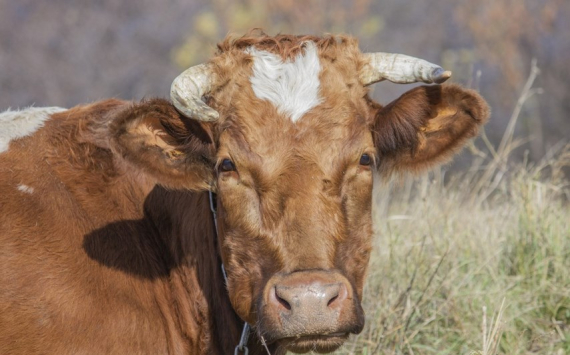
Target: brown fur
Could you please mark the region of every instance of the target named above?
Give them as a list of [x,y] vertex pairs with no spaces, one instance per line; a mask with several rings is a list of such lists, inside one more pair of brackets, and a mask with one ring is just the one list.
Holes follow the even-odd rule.
[[[157,178],[146,172],[149,167],[111,150],[115,143],[111,132],[120,130],[120,120],[161,119],[166,126],[180,124],[167,119],[186,121],[165,100],[154,100],[139,104],[110,100],[91,105],[77,107],[53,116],[34,136],[12,142],[9,151],[0,155],[0,205],[1,279],[0,298],[0,347],[3,354],[64,353],[177,353],[231,353],[239,337],[240,325],[228,302],[220,270],[206,193],[172,192],[155,186]],[[177,148],[190,154],[208,152],[208,144],[191,143],[194,131],[189,129],[185,138]],[[187,157],[187,164],[211,165],[206,158]],[[34,187],[34,194],[25,194],[15,188],[21,183]],[[208,185],[201,181],[190,187],[196,189]]]
[[[414,88],[385,107],[371,101],[357,77],[363,61],[355,39],[349,37],[269,36],[254,31],[247,36],[223,41],[211,63],[216,67],[218,81],[206,102],[220,113],[220,122],[203,124],[181,116],[167,101],[157,99],[135,104],[117,100],[108,100],[55,114],[34,136],[13,141],[8,152],[0,154],[0,285],[0,347],[3,353],[119,353],[230,354],[238,340],[243,318],[256,328],[249,345],[251,354],[263,354],[259,336],[277,340],[269,345],[274,353],[284,353],[286,345],[303,352],[292,339],[280,341],[274,315],[269,313],[265,296],[272,285],[297,272],[326,271],[348,285],[351,311],[339,319],[339,329],[346,333],[361,331],[363,320],[360,303],[371,245],[371,207],[372,173],[375,168],[382,173],[424,170],[449,159],[488,117],[488,106],[475,92],[452,85]],[[323,102],[294,124],[267,101],[257,99],[249,83],[253,59],[242,51],[252,45],[290,59],[302,50],[303,41],[316,41],[321,60],[320,93]],[[219,237],[215,236],[206,190],[218,192]],[[236,171],[220,171],[221,160],[232,159]],[[25,194],[15,188],[19,183],[34,187],[34,194]],[[373,158],[373,166],[359,165],[364,152]],[[227,290],[219,268],[223,259],[228,275]],[[339,346],[323,342],[323,350]]]

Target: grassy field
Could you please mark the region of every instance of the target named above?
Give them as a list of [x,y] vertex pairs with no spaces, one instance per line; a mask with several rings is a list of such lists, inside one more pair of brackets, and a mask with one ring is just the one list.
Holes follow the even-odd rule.
[[447,179],[441,169],[418,179],[405,179],[386,184],[374,193],[375,242],[363,303],[367,318],[367,325],[361,334],[353,338],[336,354],[570,354],[570,181],[563,176],[570,166],[570,145],[556,147],[541,163],[509,163],[509,155],[522,142],[513,138],[514,127],[523,103],[532,93],[532,72],[501,143],[497,149],[489,143],[484,134],[479,140],[487,145],[483,152],[472,144],[470,148],[475,157],[468,172]]
[[473,191],[475,183],[467,176],[443,185],[442,176],[436,173],[415,183],[407,182],[389,194],[378,193],[376,204],[376,239],[364,297],[367,325],[364,331],[338,353],[363,354],[570,354],[570,211],[567,182],[557,179],[557,166],[564,160],[570,164],[570,152],[568,148],[548,164],[533,167],[522,166],[494,188],[492,194],[487,190]]

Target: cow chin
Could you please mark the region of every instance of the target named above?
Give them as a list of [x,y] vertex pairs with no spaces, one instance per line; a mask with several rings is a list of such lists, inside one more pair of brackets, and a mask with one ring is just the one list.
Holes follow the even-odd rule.
[[337,333],[339,334],[334,334],[315,336],[305,336],[297,338],[285,338],[277,341],[278,346],[286,349],[289,351],[299,354],[306,353],[310,351],[317,353],[329,353],[334,351],[344,344],[344,342],[348,339],[349,333]]
[[269,280],[264,289],[263,296],[258,308],[259,320],[259,331],[267,342],[274,343],[296,353],[304,353],[310,351],[321,353],[330,352],[341,346],[351,333],[358,334],[364,326],[364,314],[357,295],[348,280],[336,271],[310,270],[275,276]]

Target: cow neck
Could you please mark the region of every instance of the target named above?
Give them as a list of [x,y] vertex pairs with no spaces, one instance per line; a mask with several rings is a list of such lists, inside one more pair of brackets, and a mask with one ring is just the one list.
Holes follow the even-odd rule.
[[[243,353],[244,355],[248,355],[249,351],[247,345],[251,328],[251,326],[245,321],[244,324],[241,335],[239,344],[235,348],[234,355],[237,355]],[[217,213],[216,196],[210,189],[209,194],[209,200],[210,208],[213,218],[215,230],[215,236],[218,241],[218,245],[221,245],[219,239],[218,228]],[[226,271],[222,260],[221,265],[221,269],[225,284],[227,290],[228,283]],[[261,336],[261,340],[262,344],[269,355],[271,355],[263,336]]]
[[[236,355],[242,353],[246,355],[250,352],[247,346],[250,330],[250,325],[245,321],[239,343],[235,348],[234,354]],[[220,245],[219,242],[218,229],[217,212],[214,193],[211,191],[209,191],[209,199],[210,209],[212,213],[213,217],[214,224],[215,230],[215,237],[218,241],[218,245]],[[224,282],[227,290],[228,281],[226,271],[222,260],[221,264],[221,268],[222,274],[224,278]]]

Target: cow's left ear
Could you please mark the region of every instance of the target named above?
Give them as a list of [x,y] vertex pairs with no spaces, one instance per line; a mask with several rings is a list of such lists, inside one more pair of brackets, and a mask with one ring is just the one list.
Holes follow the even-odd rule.
[[215,150],[210,126],[182,116],[169,101],[159,99],[153,99],[136,104],[121,111],[111,125],[110,129],[113,143],[112,145],[114,152],[130,163],[134,168],[151,177],[159,184],[169,188],[199,190],[207,189],[213,184]]
[[456,85],[435,85],[417,87],[405,93],[399,98],[384,107],[371,105],[376,112],[372,128],[374,142],[380,157],[380,171],[418,172],[447,161],[462,147],[467,140],[478,134],[479,127],[487,121],[489,116],[489,108],[484,99],[473,90],[464,89]]

